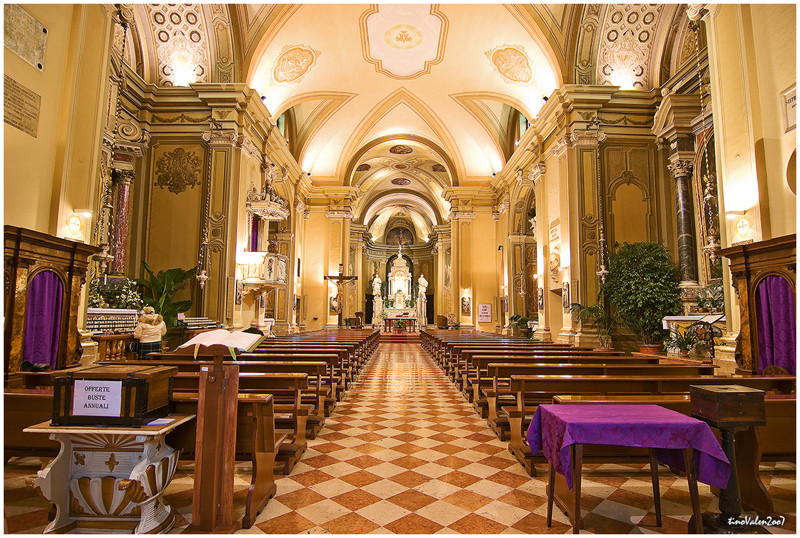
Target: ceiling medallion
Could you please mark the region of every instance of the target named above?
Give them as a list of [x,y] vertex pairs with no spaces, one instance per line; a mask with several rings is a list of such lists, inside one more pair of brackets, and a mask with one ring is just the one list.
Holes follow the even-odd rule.
[[298,81],[312,69],[321,53],[313,48],[303,45],[297,45],[293,46],[285,45],[275,62],[272,73],[273,77],[273,81],[277,84],[287,84]]
[[423,35],[421,31],[414,26],[405,24],[397,24],[388,29],[384,35],[384,42],[390,47],[403,50],[418,47],[423,41]]
[[371,166],[368,164],[365,163],[360,165],[356,168],[356,172],[362,172],[370,170]]
[[396,164],[392,167],[399,170],[403,170],[408,168],[409,167],[405,164],[399,163],[401,164]]
[[438,172],[442,173],[446,172],[446,170],[443,165],[439,164],[434,164],[432,168],[433,173],[434,172]]
[[522,84],[529,84],[533,79],[533,68],[522,46],[516,45],[500,45],[494,49],[485,53],[493,68],[505,79],[513,83]]
[[400,185],[402,186],[411,184],[411,180],[407,178],[396,178],[391,180],[391,183],[395,185]]
[[407,154],[412,153],[413,149],[409,146],[405,145],[396,145],[392,147],[391,147],[389,151],[390,153],[395,154]]
[[360,17],[360,33],[363,57],[368,62],[374,65],[377,72],[392,78],[403,79],[412,79],[430,73],[432,66],[443,61],[449,21],[435,5],[422,4],[395,5],[391,4],[376,4],[367,9]]

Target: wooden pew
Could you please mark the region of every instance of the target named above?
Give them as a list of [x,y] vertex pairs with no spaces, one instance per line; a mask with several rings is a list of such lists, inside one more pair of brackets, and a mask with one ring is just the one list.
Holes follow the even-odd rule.
[[[275,427],[275,414],[273,397],[269,394],[242,394],[238,396],[236,438],[236,461],[251,461],[251,481],[245,501],[245,512],[242,524],[243,528],[250,528],[269,500],[275,495],[277,488],[274,477],[275,461],[287,438],[287,434],[277,434]],[[167,435],[166,442],[174,448],[183,450],[185,454],[194,454],[195,446],[197,422],[191,421],[180,426]],[[181,413],[196,414],[199,394],[191,392],[173,392],[172,399],[174,412]]]
[[514,406],[503,407],[502,412],[509,417],[510,431],[509,451],[520,461],[531,476],[535,476],[534,461],[525,437],[525,431],[538,405],[542,403],[550,403],[555,396],[591,394],[598,395],[616,395],[623,394],[644,396],[674,394],[689,394],[689,385],[716,384],[737,384],[759,389],[772,394],[792,394],[795,390],[796,380],[795,376],[772,376],[731,377],[713,376],[673,377],[592,376],[572,377],[526,375],[511,375],[511,389],[516,395],[516,402]]
[[637,364],[571,363],[552,364],[532,363],[489,363],[487,367],[488,375],[492,383],[491,387],[480,387],[480,394],[486,398],[488,409],[487,423],[503,442],[510,428],[508,417],[499,413],[498,400],[505,397],[508,404],[514,406],[516,392],[510,386],[510,378],[515,375],[544,376],[566,379],[575,377],[601,376],[634,378],[679,377],[713,375],[718,366],[709,364]]
[[492,386],[492,380],[488,375],[488,363],[550,363],[621,364],[626,365],[649,364],[659,364],[660,360],[658,357],[643,357],[594,354],[583,351],[578,351],[573,354],[561,353],[553,353],[541,354],[537,351],[532,351],[527,353],[519,352],[484,354],[480,351],[465,351],[463,355],[465,364],[461,382],[465,396],[474,406],[480,405],[482,410],[485,409],[485,398],[481,404],[479,386]]
[[47,434],[24,433],[23,429],[35,424],[51,420],[53,416],[53,389],[44,389],[6,388],[4,394],[4,455],[6,462],[12,457],[39,456],[54,457],[58,454],[60,446],[58,442],[50,440]]
[[[759,464],[763,461],[796,461],[796,395],[769,395],[765,396],[766,425],[735,432],[736,460],[743,509],[755,511],[761,517],[775,514],[771,497],[759,477]],[[564,395],[554,397],[553,404],[655,404],[691,416],[691,402],[689,394],[672,394],[668,395],[634,396],[626,395]],[[634,457],[644,460],[648,452],[628,447],[616,447],[584,445],[584,461],[603,463],[623,459],[627,461]],[[571,493],[562,477],[556,478],[556,499],[571,507]],[[718,438],[722,437],[718,430],[714,430]],[[732,384],[738,384],[734,378]]]
[[[308,417],[315,412],[316,406],[302,403],[302,393],[308,390],[308,374],[286,373],[288,374],[239,372],[239,393],[262,394],[271,394],[274,399],[275,424],[289,426],[292,431],[291,443],[283,443],[276,459],[282,463],[282,474],[289,474],[307,448],[306,433]],[[173,379],[174,392],[188,392],[196,394],[199,386],[199,374],[192,372],[179,372]]]

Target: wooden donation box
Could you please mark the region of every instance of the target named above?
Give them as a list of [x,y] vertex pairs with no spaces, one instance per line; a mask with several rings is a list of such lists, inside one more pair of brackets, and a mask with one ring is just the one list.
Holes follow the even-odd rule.
[[169,402],[172,377],[177,375],[177,367],[141,366],[120,364],[87,367],[66,372],[54,372],[53,417],[52,426],[102,425],[131,427],[137,427],[169,414]]
[[717,428],[739,428],[753,426],[762,426],[766,424],[765,416],[764,391],[737,385],[706,385],[704,386],[690,386],[690,394],[693,416],[702,420]]

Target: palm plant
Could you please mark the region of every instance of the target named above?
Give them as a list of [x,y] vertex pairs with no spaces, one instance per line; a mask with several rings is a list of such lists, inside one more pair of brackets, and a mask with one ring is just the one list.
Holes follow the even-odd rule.
[[665,342],[665,348],[679,351],[682,356],[687,356],[690,351],[699,343],[699,336],[697,332],[690,327],[682,332],[676,330],[671,333],[670,339]]
[[192,301],[188,300],[173,302],[174,297],[186,284],[188,280],[196,274],[197,266],[187,270],[176,268],[160,271],[156,275],[143,260],[143,264],[148,275],[148,279],[136,279],[136,283],[143,287],[144,291],[142,299],[147,306],[152,306],[156,312],[163,316],[166,325],[173,326],[178,325],[177,314],[188,311],[192,305]]
[[619,325],[619,319],[614,312],[604,307],[602,303],[602,298],[600,294],[596,303],[592,305],[583,305],[579,303],[572,303],[570,306],[570,311],[576,314],[579,320],[583,323],[591,323],[596,327],[601,348],[611,348],[611,333]]

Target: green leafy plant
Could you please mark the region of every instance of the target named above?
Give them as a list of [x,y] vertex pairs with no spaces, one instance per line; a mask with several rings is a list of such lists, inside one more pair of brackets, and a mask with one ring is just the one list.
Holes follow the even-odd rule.
[[651,242],[626,243],[608,258],[608,275],[603,289],[606,297],[615,308],[620,320],[647,344],[660,344],[666,333],[662,327],[662,317],[678,314],[681,309],[678,270],[670,259],[667,249],[659,243]]
[[699,338],[697,332],[690,327],[681,332],[676,330],[671,333],[669,339],[664,342],[665,349],[678,351],[685,357],[699,342]]
[[143,260],[143,264],[148,275],[148,279],[136,279],[136,283],[144,289],[143,300],[147,306],[152,306],[156,312],[163,316],[166,326],[178,326],[177,314],[188,311],[192,305],[192,300],[174,301],[174,297],[197,272],[197,266],[187,270],[176,268],[160,271],[156,275]]
[[460,329],[461,324],[458,322],[454,323],[451,326],[452,329],[456,329],[456,330]]
[[617,327],[619,320],[616,314],[610,309],[605,308],[602,303],[601,296],[598,296],[598,301],[592,305],[583,305],[579,303],[572,303],[570,306],[570,311],[575,314],[582,323],[591,323],[596,327],[601,348],[611,348],[611,333]]
[[388,313],[384,310],[379,314],[379,316],[381,319],[385,319],[388,317]]
[[405,329],[406,328],[406,324],[404,321],[400,320],[398,320],[394,325],[396,329],[401,330]]

